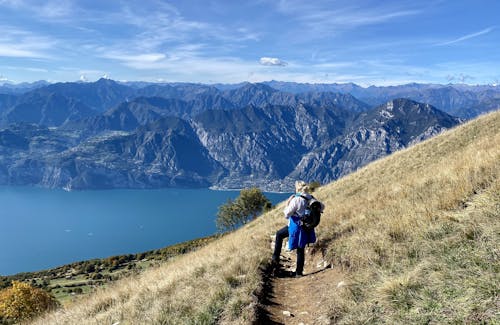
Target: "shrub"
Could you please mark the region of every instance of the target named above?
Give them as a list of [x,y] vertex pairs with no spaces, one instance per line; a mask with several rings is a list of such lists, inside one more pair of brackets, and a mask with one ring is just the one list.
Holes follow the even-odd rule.
[[272,207],[271,203],[258,188],[252,188],[248,189],[244,189],[240,191],[240,195],[234,200],[229,199],[226,204],[219,207],[216,222],[217,228],[221,231],[233,230],[240,226],[257,217],[263,210],[266,211],[270,210]]
[[33,318],[49,310],[55,309],[58,305],[58,304],[54,297],[42,289],[35,288],[26,283],[13,280],[12,287],[0,291],[0,319],[3,318],[17,322]]

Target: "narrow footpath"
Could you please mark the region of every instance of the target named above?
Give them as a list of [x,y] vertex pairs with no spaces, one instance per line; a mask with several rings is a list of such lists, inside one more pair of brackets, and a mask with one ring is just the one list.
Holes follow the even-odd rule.
[[[279,275],[268,275],[265,280],[264,292],[261,298],[261,310],[259,317],[258,324],[291,324],[298,325],[331,324],[328,314],[328,306],[325,306],[325,298],[335,293],[339,286],[343,286],[343,274],[337,269],[331,267],[328,263],[324,261],[320,253],[311,254],[311,249],[306,247],[306,262],[304,268],[304,276],[297,278]],[[281,256],[281,270],[293,272],[295,269],[296,251],[289,252],[284,249]]]

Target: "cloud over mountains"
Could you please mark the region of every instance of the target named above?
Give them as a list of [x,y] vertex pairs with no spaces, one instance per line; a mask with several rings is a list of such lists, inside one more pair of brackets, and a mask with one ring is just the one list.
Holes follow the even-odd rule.
[[278,58],[268,57],[261,57],[259,61],[261,65],[270,66],[284,66],[288,65],[288,63]]

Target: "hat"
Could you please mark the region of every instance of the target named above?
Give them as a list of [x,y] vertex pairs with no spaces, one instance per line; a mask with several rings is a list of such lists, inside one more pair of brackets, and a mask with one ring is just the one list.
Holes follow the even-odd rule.
[[300,180],[295,182],[295,191],[298,192],[309,192],[309,187],[306,182]]

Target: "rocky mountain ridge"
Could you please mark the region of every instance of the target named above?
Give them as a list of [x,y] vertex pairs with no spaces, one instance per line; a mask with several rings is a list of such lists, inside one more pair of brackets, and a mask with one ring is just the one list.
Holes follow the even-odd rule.
[[[150,85],[140,88],[135,88],[107,79],[102,79],[93,83],[58,83],[34,89],[19,95],[5,94],[0,94],[0,127],[19,122],[26,122],[51,126],[60,126],[68,122],[72,122],[89,117],[98,116],[104,113],[109,116],[118,110],[133,105],[142,110],[149,110],[152,106],[163,111],[160,115],[173,115],[188,119],[206,110],[221,109],[237,109],[250,105],[261,107],[268,105],[296,106],[300,104],[310,104],[316,106],[340,106],[356,112],[367,110],[370,106],[347,94],[331,93],[319,93],[295,94],[279,91],[263,84],[246,84],[239,88],[222,91],[212,86],[196,84],[160,84]],[[89,126],[100,122],[89,119]],[[60,108],[55,111],[54,107]]]
[[413,83],[396,86],[378,86],[362,87],[352,83],[342,84],[311,84],[271,81],[264,84],[278,90],[294,93],[317,92],[334,92],[344,94],[349,94],[372,106],[380,105],[394,98],[405,98],[424,103],[427,103],[451,115],[466,119],[470,119],[487,112],[500,109],[500,86],[496,85],[481,85],[449,84],[445,85],[435,84],[423,84]]
[[[327,182],[353,171],[369,162],[458,124],[460,120],[427,105],[403,99],[394,100],[374,109],[357,113],[345,107],[337,106],[299,103],[295,105],[270,105],[255,101],[255,88],[245,99],[254,103],[241,108],[205,110],[185,120],[179,113],[189,106],[185,101],[161,98],[141,98],[121,104],[103,113],[77,120],[65,121],[62,126],[49,128],[36,124],[18,123],[0,130],[0,184],[31,185],[71,189],[188,187],[240,188],[254,185],[270,191],[289,191],[295,179],[300,178],[310,181]],[[276,93],[264,88],[271,96]],[[249,93],[247,88],[242,94]]]
[[[346,107],[355,112],[362,112],[396,98],[404,98],[429,104],[454,116],[469,119],[486,112],[500,108],[500,86],[482,85],[473,86],[457,84],[440,85],[436,84],[411,84],[384,87],[378,86],[362,87],[353,83],[341,84],[309,84],[272,81],[255,84],[245,83],[230,85],[212,85],[188,83],[150,83],[118,82],[108,79],[101,79],[95,82],[70,82],[49,84],[42,81],[30,84],[10,85],[0,86],[0,128],[16,121],[8,118],[10,111],[19,111],[18,105],[32,102],[32,98],[38,97],[40,101],[50,101],[50,96],[56,95],[73,104],[85,107],[85,114],[98,115],[123,103],[132,101],[141,97],[154,97],[181,100],[187,103],[187,107],[182,113],[183,118],[191,117],[208,109],[229,109],[240,108],[248,105],[261,106],[270,104],[274,105],[295,106],[299,103],[321,106],[339,106]],[[35,116],[40,115],[36,107],[24,107],[21,113]],[[58,126],[55,121],[48,121],[54,124],[46,126]]]

